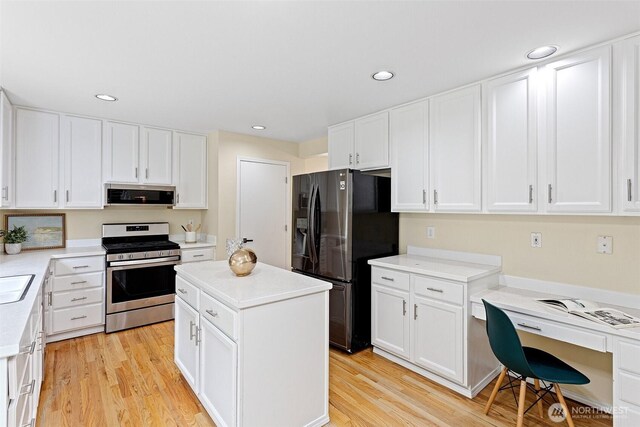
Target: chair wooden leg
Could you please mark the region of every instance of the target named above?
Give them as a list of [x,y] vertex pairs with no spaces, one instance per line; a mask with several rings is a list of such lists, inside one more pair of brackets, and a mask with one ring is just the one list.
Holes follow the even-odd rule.
[[[544,418],[543,405],[542,399],[538,400],[537,405],[540,418]],[[540,392],[540,383],[538,378],[534,379],[534,384],[535,388],[538,393]],[[537,399],[539,396],[538,394]]]
[[507,373],[508,369],[504,367],[501,372],[495,385],[488,401],[485,407],[485,409],[484,413],[487,415],[498,393],[502,383]]
[[518,407],[517,423],[517,427],[522,427],[523,423],[525,406],[526,405],[525,398],[527,386],[526,380],[524,377],[521,381],[519,394]]
[[565,414],[567,423],[568,423],[569,427],[574,427],[574,425],[573,421],[571,417],[570,411],[568,407],[560,389],[559,384],[555,383],[554,382],[554,386],[556,394]]

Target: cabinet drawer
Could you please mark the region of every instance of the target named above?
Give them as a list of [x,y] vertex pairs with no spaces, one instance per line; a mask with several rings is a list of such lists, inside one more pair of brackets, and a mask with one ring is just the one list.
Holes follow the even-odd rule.
[[75,291],[64,292],[58,293],[54,293],[52,297],[52,307],[55,309],[78,306],[95,303],[101,303],[103,300],[103,287],[92,288]]
[[200,309],[199,308],[199,296],[200,292],[198,288],[181,278],[182,277],[176,276],[176,295],[180,297],[192,307],[196,310]]
[[623,341],[619,341],[619,348],[618,353],[619,359],[618,368],[640,375],[640,364],[637,362],[640,361],[640,345]]
[[83,328],[104,323],[103,304],[102,303],[78,307],[54,310],[52,314],[52,324],[51,333],[57,333],[63,331]]
[[409,291],[410,285],[410,277],[409,273],[376,267],[372,267],[372,282],[375,283],[405,291]]
[[103,287],[103,272],[93,272],[95,273],[80,274],[71,276],[55,277],[53,279],[53,283],[52,290],[55,292],[74,290],[95,287]]
[[232,310],[226,306],[205,293],[201,293],[201,306],[200,311],[201,315],[212,323],[225,334],[235,340],[237,339],[237,314]]
[[181,263],[195,262],[200,261],[213,260],[214,256],[214,250],[212,246],[208,248],[181,250]]
[[414,277],[414,293],[420,295],[433,299],[452,303],[458,305],[462,305],[463,303],[464,292],[462,284],[453,283],[422,276],[416,275]]
[[619,391],[618,395],[619,399],[625,402],[638,406],[640,406],[640,393],[638,392],[640,389],[640,376],[638,376],[621,371],[617,374],[616,385]]
[[104,271],[104,256],[92,256],[90,257],[64,258],[55,261],[54,274],[57,276],[90,272]]

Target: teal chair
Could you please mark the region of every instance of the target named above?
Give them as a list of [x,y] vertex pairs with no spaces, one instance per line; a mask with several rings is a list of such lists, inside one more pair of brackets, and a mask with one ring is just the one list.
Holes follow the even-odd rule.
[[[511,378],[505,387],[500,386],[509,371],[520,381],[519,392],[517,427],[522,426],[525,412],[525,397],[527,386],[527,378],[534,379],[534,386],[533,391],[536,395],[536,401],[527,410],[537,404],[540,417],[543,417],[543,409],[542,402],[553,386],[564,412],[567,422],[570,427],[574,426],[570,413],[560,388],[559,384],[577,384],[582,385],[591,382],[587,377],[569,365],[552,355],[539,349],[528,347],[523,347],[516,330],[508,316],[502,310],[483,300],[486,314],[486,328],[491,348],[495,356],[504,366],[488,401],[485,408],[485,414],[487,415],[499,390],[517,387],[517,383],[512,383]],[[540,386],[540,380],[547,383],[541,390]]]

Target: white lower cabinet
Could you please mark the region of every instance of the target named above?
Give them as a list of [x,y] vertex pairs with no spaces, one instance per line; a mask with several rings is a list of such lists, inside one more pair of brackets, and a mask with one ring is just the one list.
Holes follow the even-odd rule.
[[409,316],[407,312],[409,301],[409,292],[402,291],[372,284],[372,303],[373,307],[372,312],[372,343],[377,346],[381,347],[399,356],[409,357],[410,353],[409,340]]
[[615,426],[634,427],[640,425],[640,379],[640,366],[637,361],[640,357],[640,346],[637,341],[630,340],[622,338],[616,338],[614,344],[615,348],[613,353],[614,355],[613,363],[614,379],[613,395],[614,423]]
[[175,303],[175,351],[174,358],[175,362],[194,391],[197,393],[199,389],[199,385],[198,381],[200,352],[198,348],[199,344],[199,340],[198,336],[200,325],[198,312],[181,298],[176,298]]

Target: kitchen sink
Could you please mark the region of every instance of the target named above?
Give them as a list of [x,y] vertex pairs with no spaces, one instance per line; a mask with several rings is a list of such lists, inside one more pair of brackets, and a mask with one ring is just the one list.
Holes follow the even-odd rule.
[[0,304],[4,304],[13,303],[21,300],[27,292],[34,277],[34,275],[19,275],[15,276],[10,276],[0,277]]

